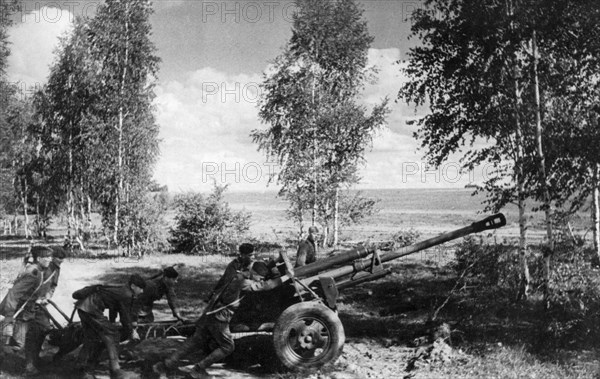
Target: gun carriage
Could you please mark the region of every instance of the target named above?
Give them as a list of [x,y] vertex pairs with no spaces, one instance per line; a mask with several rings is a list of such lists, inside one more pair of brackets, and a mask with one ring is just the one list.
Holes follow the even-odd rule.
[[361,246],[298,268],[293,268],[285,253],[281,254],[284,262],[280,267],[281,276],[273,279],[277,287],[271,291],[250,294],[243,298],[240,307],[231,323],[231,330],[245,332],[272,330],[272,340],[275,353],[282,364],[290,369],[303,369],[319,367],[336,359],[341,354],[345,339],[344,328],[337,314],[336,301],[341,290],[367,282],[379,279],[392,272],[384,267],[384,263],[421,251],[470,234],[498,228],[506,224],[505,216],[499,213],[462,228],[389,252],[382,253],[376,249]]

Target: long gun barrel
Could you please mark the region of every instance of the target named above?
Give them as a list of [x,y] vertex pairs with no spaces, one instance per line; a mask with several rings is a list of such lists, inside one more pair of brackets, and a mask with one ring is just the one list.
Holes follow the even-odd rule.
[[[373,249],[368,249],[362,246],[356,248],[342,253],[295,269],[295,276],[298,278],[308,278],[301,281],[308,283],[315,278],[310,277],[320,273],[325,276],[336,279],[343,276],[368,269],[373,263],[373,259],[362,259],[377,252]],[[440,235],[380,256],[379,262],[382,263],[396,259],[470,234],[498,228],[506,225],[506,218],[501,212],[479,221],[475,222],[468,226],[449,232]]]

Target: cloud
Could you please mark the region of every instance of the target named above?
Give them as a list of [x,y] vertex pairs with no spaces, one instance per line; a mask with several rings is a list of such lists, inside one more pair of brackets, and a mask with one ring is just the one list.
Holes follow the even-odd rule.
[[30,11],[21,15],[20,22],[10,29],[8,39],[10,43],[11,53],[8,59],[8,77],[11,82],[20,82],[25,88],[39,87],[45,82],[49,73],[49,66],[53,59],[54,50],[58,43],[59,37],[69,30],[72,25],[73,15],[68,9],[55,8],[50,6],[36,6]]
[[[172,81],[162,84],[157,90],[158,121],[161,127],[162,153],[155,175],[156,179],[175,191],[198,190],[206,191],[211,188],[213,179],[222,184],[229,183],[232,190],[264,190],[270,173],[274,168],[256,148],[249,135],[252,130],[265,127],[259,121],[256,101],[262,76],[258,74],[228,74],[216,68],[206,67],[188,73],[184,81]],[[365,186],[371,188],[403,188],[407,186],[425,187],[432,183],[423,183],[413,175],[403,174],[402,168],[411,169],[414,162],[420,163],[422,154],[417,151],[418,143],[412,136],[415,127],[406,125],[406,120],[414,117],[414,111],[391,100],[390,107],[392,111],[388,118],[388,125],[376,134],[372,148],[366,155],[366,164],[361,170]],[[369,54],[369,64],[378,67],[379,82],[366,87],[362,97],[363,104],[369,106],[379,103],[385,96],[395,99],[397,92],[405,80],[397,63],[400,56],[399,49],[370,49]]]
[[273,169],[272,165],[265,162],[264,156],[256,151],[256,146],[251,142],[250,131],[261,127],[257,106],[259,74],[247,74],[229,75],[216,69],[208,67],[188,73],[185,82],[171,81],[160,86],[157,90],[157,120],[161,128],[161,156],[155,175],[156,179],[175,191],[200,190],[205,191],[210,189],[214,179],[220,184],[229,183],[232,190],[264,189],[268,179],[268,175]]
[[415,118],[415,111],[401,102],[395,102],[398,92],[403,84],[407,81],[407,77],[401,72],[402,65],[398,63],[400,59],[400,50],[396,48],[388,49],[370,49],[368,55],[368,65],[377,69],[377,81],[366,86],[362,96],[363,103],[370,107],[380,103],[384,97],[388,97],[390,112],[386,120],[388,124],[376,134],[371,151],[365,154],[366,164],[360,171],[362,178],[361,188],[391,188],[424,187],[430,185],[411,173],[414,164],[421,165],[422,152],[418,151],[419,142],[414,139],[413,134],[416,129],[414,126],[410,126],[405,122]]

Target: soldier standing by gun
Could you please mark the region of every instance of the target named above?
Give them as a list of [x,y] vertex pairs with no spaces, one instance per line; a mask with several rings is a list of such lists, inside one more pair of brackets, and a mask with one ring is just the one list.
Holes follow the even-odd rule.
[[250,268],[254,258],[254,246],[248,243],[243,243],[239,248],[240,255],[228,265],[224,273],[213,290],[204,313],[197,322],[195,333],[185,341],[184,345],[163,362],[159,362],[153,366],[153,370],[162,378],[166,378],[166,371],[175,367],[180,359],[196,350],[201,350],[205,357],[193,367],[188,376],[195,379],[212,377],[205,370],[213,364],[220,361],[232,353],[235,348],[234,340],[229,328],[229,324],[239,304],[243,292],[254,292],[270,290],[276,287],[278,281],[261,282],[250,279]]
[[[40,308],[48,288],[48,286],[53,276],[52,271],[47,269],[51,262],[53,252],[50,248],[43,246],[34,246],[31,252],[34,258],[34,262],[26,267],[24,271],[18,276],[13,285],[3,300],[0,304],[0,314],[7,318],[3,322],[7,324],[15,320],[15,329],[12,335],[11,344],[18,349],[23,349],[30,324],[34,323],[39,315],[43,312]],[[27,373],[35,374],[37,371],[33,363],[28,361],[26,368]]]
[[[132,339],[139,339],[134,328],[136,324],[132,321],[134,300],[141,294],[146,286],[144,279],[140,275],[135,274],[130,276],[127,284],[122,286],[97,285],[85,287],[73,293],[73,298],[77,300],[75,305],[83,328],[84,342],[78,358],[82,369],[86,372],[93,370],[99,356],[104,347],[107,349],[110,363],[110,373],[111,379],[124,378],[126,374],[121,370],[118,358],[117,345],[120,340],[120,331],[104,314],[105,308],[118,312],[121,323]],[[83,377],[93,377],[92,374],[85,373]]]
[[300,267],[312,263],[316,261],[316,237],[319,231],[316,226],[310,226],[308,230],[308,234],[307,239],[300,242],[297,252],[296,262],[295,267]]

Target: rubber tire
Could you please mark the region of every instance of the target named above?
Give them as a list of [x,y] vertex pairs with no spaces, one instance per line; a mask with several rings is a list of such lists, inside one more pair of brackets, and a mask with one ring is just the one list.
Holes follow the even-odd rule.
[[[335,312],[320,303],[314,302],[301,302],[286,308],[278,318],[273,331],[273,341],[276,354],[283,366],[291,370],[301,370],[318,368],[328,363],[336,360],[341,355],[345,339],[345,335],[343,325]],[[330,336],[330,343],[326,350],[318,356],[307,359],[300,356],[287,344],[292,325],[305,318],[316,319],[328,329]]]

